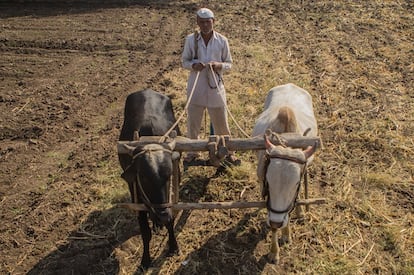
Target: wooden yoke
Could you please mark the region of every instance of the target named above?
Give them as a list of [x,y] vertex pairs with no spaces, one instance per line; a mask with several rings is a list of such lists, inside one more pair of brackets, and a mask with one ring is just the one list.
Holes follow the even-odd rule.
[[216,167],[218,167],[221,165],[221,161],[228,155],[229,151],[226,147],[226,141],[229,140],[229,136],[220,136],[214,135],[209,137],[207,145],[207,148],[209,152],[209,160],[210,164]]
[[[258,136],[246,139],[231,138],[228,136],[210,136],[208,140],[196,140],[187,138],[180,136],[170,135],[176,142],[174,151],[180,152],[191,151],[208,151],[211,165],[220,165],[220,161],[231,151],[265,150],[265,144],[263,136]],[[219,209],[242,208],[261,208],[266,206],[266,201],[252,202],[214,202],[192,203],[179,203],[179,196],[180,174],[179,163],[180,159],[173,159],[173,172],[171,180],[170,193],[170,204],[175,216],[179,210],[190,209],[188,210],[203,209]],[[318,147],[322,146],[320,137],[308,137],[293,133],[286,133],[282,134],[275,134],[269,135],[269,140],[276,145],[283,144],[292,148],[300,148],[305,149],[309,146],[317,145]],[[152,143],[163,143],[166,137],[154,136],[144,136],[138,137],[136,133],[133,141],[118,141],[117,148],[119,154],[127,154],[136,147]],[[326,203],[324,198],[309,199],[306,193],[306,199],[297,201],[297,205],[305,205]],[[117,206],[135,210],[146,210],[146,206],[141,204],[131,203],[124,203]]]
[[216,155],[217,150],[218,146],[217,136],[210,136],[208,141],[207,146],[209,153],[209,157],[210,163],[214,166],[219,165],[220,160],[218,158]]
[[[175,137],[176,145],[174,150],[179,152],[194,151],[211,151],[215,153],[210,153],[219,159],[224,155],[228,155],[226,150],[233,151],[262,150],[266,150],[263,135],[245,139],[235,138],[230,138],[226,136],[220,140],[220,137],[212,136],[208,140],[192,139],[180,136]],[[279,138],[272,137],[270,141],[277,146],[282,141],[287,146],[293,148],[300,148],[305,149],[309,146],[313,146],[316,142],[320,146],[322,145],[320,137],[308,137],[293,133],[284,133],[278,135]],[[118,141],[117,148],[119,154],[126,154],[129,152],[128,148],[151,143],[159,143],[160,137],[158,136],[146,136],[141,138],[137,141]]]

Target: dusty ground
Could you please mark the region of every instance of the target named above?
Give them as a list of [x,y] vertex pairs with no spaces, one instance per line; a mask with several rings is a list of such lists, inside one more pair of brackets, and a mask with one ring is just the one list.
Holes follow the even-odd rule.
[[[147,273],[160,274],[277,274],[296,273],[319,274],[414,274],[414,220],[413,143],[414,9],[412,1],[203,1],[217,13],[216,29],[229,37],[235,64],[226,81],[232,113],[246,132],[250,133],[268,90],[272,86],[292,82],[307,89],[312,95],[324,146],[309,169],[312,197],[327,197],[328,204],[311,208],[303,225],[293,220],[293,243],[282,249],[280,266],[269,264],[266,259],[269,239],[264,210],[220,210],[184,212],[178,217],[176,230],[182,254],[169,258],[165,257],[166,232],[161,231],[151,243],[154,266]],[[130,92],[149,87],[171,96],[177,113],[181,112],[185,102],[184,94],[186,74],[180,67],[180,55],[184,37],[194,29],[194,11],[203,3],[196,1],[106,1],[75,1],[46,3],[37,1],[1,1],[0,6],[0,220],[0,274],[138,274],[142,247],[137,220],[133,213],[115,207],[116,203],[128,201],[126,186],[119,176],[120,172],[116,154],[116,142],[121,124],[124,100]],[[257,200],[259,195],[254,175],[254,158],[251,152],[239,153],[244,165],[217,179],[210,168],[191,169],[183,174],[181,198],[185,201]],[[233,127],[235,136],[244,137]]]

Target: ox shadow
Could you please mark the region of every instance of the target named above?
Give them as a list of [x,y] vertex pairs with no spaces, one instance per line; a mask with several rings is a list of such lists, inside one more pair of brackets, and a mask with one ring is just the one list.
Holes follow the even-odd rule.
[[[80,224],[76,230],[72,231],[66,239],[61,241],[61,245],[38,262],[27,274],[31,275],[38,274],[57,274],[61,275],[72,274],[120,274],[121,264],[116,256],[115,249],[122,247],[126,254],[137,248],[135,244],[131,244],[131,248],[127,240],[140,235],[137,213],[121,208],[115,207],[101,211],[94,211]],[[264,221],[255,232],[249,232],[240,237],[240,232],[246,229],[251,218],[257,216],[259,209],[245,214],[236,224],[227,230],[213,236],[204,245],[187,256],[189,262],[196,262],[198,274],[236,274],[248,266],[247,271],[260,272],[268,262],[263,257],[258,260],[254,257],[254,251],[258,243],[266,238],[267,228]],[[187,182],[180,186],[180,202],[195,202],[200,200],[205,194],[211,178],[200,176],[194,176]],[[161,250],[153,260],[152,266],[154,267],[151,274],[156,274],[158,269],[167,260],[168,246],[165,241],[157,245]],[[174,230],[176,234],[182,231],[191,214],[191,210],[182,210],[177,216]],[[131,263],[138,266],[134,274],[145,274],[139,266],[142,250],[137,255],[130,258]],[[193,268],[189,266],[182,265],[174,274],[192,274]],[[214,257],[214,262],[221,270],[212,271],[211,266],[205,259]],[[130,201],[128,196],[114,203]],[[237,265],[228,264],[235,261],[231,257],[237,257]],[[223,251],[226,255],[234,255],[227,258],[222,256]],[[137,242],[141,242],[141,238],[137,238]],[[220,250],[216,249],[220,246]]]
[[[245,214],[232,226],[228,229],[212,236],[203,245],[186,256],[186,260],[182,264],[173,274],[181,275],[184,274],[260,274],[268,263],[267,254],[262,255],[258,259],[255,255],[255,251],[260,241],[266,246],[264,251],[268,251],[268,245],[266,240],[269,231],[265,220],[261,220],[257,225],[251,227],[251,221],[263,215],[259,214],[260,209],[254,210],[244,210]],[[213,174],[211,178],[192,175],[191,179],[185,184],[180,186],[180,202],[196,202],[206,195],[206,191],[211,179],[217,176]],[[177,233],[183,230],[191,214],[191,210],[184,210],[180,212],[176,222],[175,231]],[[153,268],[150,274],[161,274],[158,269],[166,259],[162,257],[159,257],[153,261]],[[165,246],[161,255],[165,255],[169,247]],[[141,270],[137,270],[134,275],[145,274]],[[193,211],[208,211],[206,210],[192,210]],[[225,211],[233,211],[231,210],[222,210]]]
[[268,232],[265,220],[253,228],[249,225],[249,221],[258,215],[259,210],[253,210],[244,215],[236,224],[227,230],[223,231],[207,240],[205,244],[187,256],[186,260],[187,264],[179,266],[181,267],[173,273],[178,275],[185,274],[261,274],[268,262],[266,255],[256,258],[255,253],[258,243],[265,240]]
[[[76,230],[72,231],[66,239],[60,241],[61,245],[38,262],[27,274],[32,275],[43,274],[41,275],[56,274],[62,275],[71,274],[119,274],[121,264],[114,253],[115,249],[126,245],[125,250],[136,250],[136,246],[131,243],[132,248],[128,248],[127,240],[140,235],[140,231],[137,213],[123,208],[114,207],[101,211],[94,211],[80,224]],[[210,180],[202,177],[195,177],[189,181],[186,185],[181,188],[180,195],[183,201],[198,201],[204,193]],[[167,259],[168,249],[168,245],[164,242],[158,246],[163,249],[153,261],[153,266],[155,269],[163,264]],[[190,215],[190,211],[184,209],[177,217],[175,228],[175,234],[179,233],[185,225],[187,220]],[[131,257],[130,261],[135,265],[139,266],[142,250],[137,256]],[[113,203],[129,202],[129,196],[127,196]],[[142,269],[139,267],[134,274],[143,274]],[[136,241],[141,242],[140,236]],[[158,233],[153,233],[154,238]]]
[[81,223],[77,229],[70,233],[67,239],[52,252],[37,263],[27,274],[31,275],[38,274],[106,274],[118,274],[119,270],[119,263],[114,254],[114,249],[132,237],[140,234],[137,215],[125,209],[115,207],[102,211],[95,211],[91,213],[85,221]]
[[[206,177],[200,176],[194,176],[185,184],[180,185],[180,193],[179,191],[180,202],[194,202],[199,201],[206,192],[207,187],[211,179]],[[191,214],[191,210],[183,210],[178,213],[175,223],[174,231],[177,236],[179,232],[181,232]],[[153,259],[152,265],[151,274],[157,274],[158,270],[158,267],[162,266],[163,262],[167,260],[166,256],[168,253],[168,245],[163,246],[164,250],[161,252],[159,257]],[[138,268],[134,274],[136,275],[141,274],[145,274],[141,268]]]

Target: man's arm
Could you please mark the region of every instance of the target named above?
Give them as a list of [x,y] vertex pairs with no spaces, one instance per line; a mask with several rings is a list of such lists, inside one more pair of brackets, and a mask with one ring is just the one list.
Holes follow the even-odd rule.
[[224,46],[222,52],[222,64],[221,73],[223,73],[231,69],[233,60],[232,59],[230,51],[229,43],[227,38],[225,38],[224,41]]
[[182,60],[181,58],[182,63],[182,67],[189,70],[193,70],[192,66],[194,63],[198,63],[197,60],[193,59],[194,55],[194,34],[190,35],[188,35],[185,40],[184,47],[182,55]]

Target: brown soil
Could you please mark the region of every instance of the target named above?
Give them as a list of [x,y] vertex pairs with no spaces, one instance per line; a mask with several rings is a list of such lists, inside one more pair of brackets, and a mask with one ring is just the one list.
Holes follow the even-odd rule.
[[[412,1],[155,1],[13,1],[0,3],[0,108],[0,274],[139,274],[142,246],[136,214],[116,207],[116,203],[129,201],[126,186],[120,178],[120,168],[117,160],[116,143],[123,117],[123,104],[128,93],[148,87],[171,96],[177,113],[181,112],[185,102],[186,72],[180,68],[180,57],[184,36],[194,30],[194,11],[204,3],[217,13],[217,29],[229,38],[235,64],[226,81],[232,113],[246,132],[250,132],[261,109],[267,90],[276,85],[292,82],[309,90],[312,96],[324,146],[309,169],[312,197],[327,197],[327,205],[311,207],[303,225],[293,219],[293,243],[281,249],[281,265],[275,266],[266,260],[269,239],[265,210],[213,210],[185,211],[178,216],[176,230],[181,254],[170,258],[166,257],[166,231],[156,234],[151,244],[154,266],[148,271],[157,274],[273,274],[278,273],[343,274],[412,274],[414,270],[414,222],[413,141],[414,11]],[[240,153],[243,166],[221,177],[215,177],[212,168],[198,168],[183,172],[180,194],[183,201],[223,201],[260,199],[254,172],[254,155],[250,152]],[[235,130],[235,136],[244,137]]]

